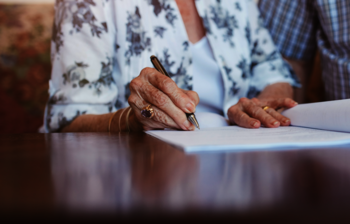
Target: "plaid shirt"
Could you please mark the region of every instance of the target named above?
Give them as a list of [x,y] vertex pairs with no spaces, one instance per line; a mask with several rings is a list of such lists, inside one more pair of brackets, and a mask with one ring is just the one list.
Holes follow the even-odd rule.
[[302,60],[308,60],[313,59],[318,48],[321,54],[322,60],[323,77],[325,85],[326,95],[328,100],[350,98],[350,0],[260,0],[259,5],[262,17],[265,19],[265,24],[270,31],[275,42],[284,56],[290,58]]

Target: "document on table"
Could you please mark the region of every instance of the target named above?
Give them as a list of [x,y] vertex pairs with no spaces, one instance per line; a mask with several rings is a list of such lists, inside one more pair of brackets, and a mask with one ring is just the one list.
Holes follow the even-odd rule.
[[236,126],[224,126],[226,127],[208,128],[191,132],[189,131],[163,130],[147,131],[146,133],[151,135],[164,141],[181,148],[187,152],[211,151],[232,150],[240,150],[273,149],[284,147],[293,147],[328,146],[350,143],[350,133],[337,132],[290,126],[286,127],[270,128],[248,129]]
[[350,143],[350,99],[341,100],[307,104],[302,104],[281,113],[291,119],[291,126],[287,127],[271,128],[247,129],[236,126],[228,126],[228,121],[223,117],[219,115],[210,113],[196,113],[197,119],[202,129],[191,132],[169,130],[161,131],[148,131],[147,133],[155,137],[182,148],[187,152],[206,151],[227,150],[268,149],[284,147],[334,146],[333,145]]
[[338,100],[317,103],[301,104],[282,112],[283,115],[291,119],[292,126],[297,126],[314,128],[326,130],[340,131],[345,132],[350,132],[350,99],[346,99],[342,100]]

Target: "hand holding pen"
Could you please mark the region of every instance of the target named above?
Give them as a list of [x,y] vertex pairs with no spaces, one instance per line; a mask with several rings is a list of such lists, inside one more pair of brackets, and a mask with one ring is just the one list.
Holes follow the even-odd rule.
[[[170,77],[167,72],[164,68],[160,62],[157,57],[152,55],[151,57],[151,61],[153,65],[157,70],[158,71],[170,78]],[[186,116],[189,121],[199,129],[200,129],[198,122],[194,114],[195,113],[186,113]]]
[[194,112],[196,107],[199,102],[199,98],[197,92],[180,89],[172,79],[153,68],[146,68],[141,71],[139,76],[132,80],[129,87],[131,93],[128,100],[130,107],[132,108],[130,116],[130,126],[141,126],[143,130],[148,130],[170,128],[184,130],[195,130],[195,126],[187,119],[186,113],[190,114]]

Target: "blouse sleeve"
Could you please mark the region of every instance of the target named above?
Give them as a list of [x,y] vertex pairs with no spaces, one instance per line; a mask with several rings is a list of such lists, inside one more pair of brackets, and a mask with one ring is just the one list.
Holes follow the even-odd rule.
[[118,94],[118,90],[113,73],[117,68],[113,58],[115,49],[115,26],[112,17],[112,9],[111,5],[113,1],[99,1],[95,0],[79,1],[57,0],[55,4],[55,19],[52,40],[52,74],[50,82],[50,97],[46,108],[44,124],[46,132],[52,132],[59,131],[71,122],[78,116],[82,114],[101,114],[111,112],[114,107],[114,103]]
[[[290,84],[295,87],[300,87],[299,81],[293,70],[291,68],[288,63],[283,60],[272,39],[267,29],[264,27],[263,20],[254,1],[250,0],[248,1],[248,9],[249,21],[246,30],[248,41],[250,43],[251,59],[251,72],[252,76],[250,88],[256,90],[252,92],[258,93],[264,89],[268,85],[279,82],[285,82]],[[253,98],[255,94],[250,94]]]

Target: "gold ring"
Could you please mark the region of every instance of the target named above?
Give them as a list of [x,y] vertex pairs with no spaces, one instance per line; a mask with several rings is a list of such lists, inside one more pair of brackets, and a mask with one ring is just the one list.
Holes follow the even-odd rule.
[[262,108],[265,112],[269,107],[268,106],[263,106]]
[[146,118],[152,118],[154,115],[154,111],[150,104],[146,106],[147,107],[142,108],[141,113],[142,116]]

